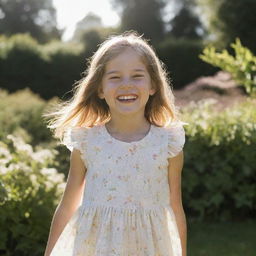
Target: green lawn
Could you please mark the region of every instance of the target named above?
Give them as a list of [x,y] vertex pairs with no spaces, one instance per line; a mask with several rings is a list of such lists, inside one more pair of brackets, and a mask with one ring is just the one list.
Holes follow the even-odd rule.
[[256,256],[256,220],[254,221],[250,220],[242,222],[235,222],[213,223],[208,222],[198,223],[191,223],[188,219],[188,256]]

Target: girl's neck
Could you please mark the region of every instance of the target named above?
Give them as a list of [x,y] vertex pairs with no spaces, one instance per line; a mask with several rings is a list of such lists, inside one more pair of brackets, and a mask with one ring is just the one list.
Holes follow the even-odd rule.
[[136,117],[130,117],[126,119],[119,119],[111,118],[111,120],[105,125],[109,132],[113,134],[128,135],[126,136],[137,134],[146,134],[150,127],[150,123],[144,118],[136,119]]

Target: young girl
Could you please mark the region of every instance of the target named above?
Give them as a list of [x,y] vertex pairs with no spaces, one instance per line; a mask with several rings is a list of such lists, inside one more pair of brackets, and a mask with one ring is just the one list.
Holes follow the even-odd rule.
[[186,256],[186,220],[182,204],[181,187],[181,174],[183,166],[183,148],[185,141],[184,123],[178,119],[178,112],[174,104],[174,98],[163,66],[150,45],[141,37],[134,33],[127,33],[122,35],[111,37],[102,44],[92,58],[86,76],[76,85],[73,98],[62,105],[60,110],[49,114],[55,117],[48,126],[55,129],[55,137],[63,138],[62,142],[71,151],[70,162],[70,168],[65,191],[54,215],[50,230],[45,256],[129,256]]

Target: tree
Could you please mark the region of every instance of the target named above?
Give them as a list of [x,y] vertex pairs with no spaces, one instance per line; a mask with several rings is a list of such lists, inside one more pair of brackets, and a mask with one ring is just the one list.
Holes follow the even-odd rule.
[[217,1],[213,0],[197,0],[198,5],[204,18],[204,23],[208,30],[210,35],[212,35],[216,45],[220,48],[226,47],[237,38],[240,38],[243,44],[254,52],[256,52],[256,47],[255,43],[256,39],[256,16],[254,11],[252,11],[256,9],[256,0],[221,0]]
[[96,51],[98,47],[103,41],[102,34],[101,36],[100,32],[95,29],[91,29],[84,32],[81,36],[81,41],[85,46],[85,50],[87,54],[84,55],[87,55],[88,57],[90,56]]
[[199,39],[205,36],[206,32],[200,19],[196,12],[196,5],[195,0],[170,0],[172,5],[172,13],[174,13],[173,17],[168,21],[167,22],[167,26],[168,30],[167,34],[173,36],[173,37],[183,39],[181,38],[194,39]]
[[164,23],[162,17],[162,11],[166,4],[166,0],[128,0],[130,1],[122,0],[112,0],[112,3],[115,8],[119,8],[121,18],[121,22],[120,27],[121,31],[134,30],[140,34],[144,34],[144,37],[156,42],[161,40],[164,35]]
[[80,21],[77,23],[76,27],[72,40],[75,41],[81,41],[82,38],[84,33],[90,30],[96,29],[98,28],[102,28],[103,26],[101,18],[95,14],[90,12]]
[[4,34],[8,36],[17,33],[28,33],[42,43],[46,42],[53,38],[60,39],[61,35],[61,31],[58,30],[56,26],[56,12],[52,4],[52,0],[0,0],[0,33]]
[[178,38],[184,38],[197,39],[201,38],[204,33],[204,31],[202,25],[200,21],[188,6],[184,5],[180,10],[176,16],[170,21],[171,27],[171,29],[170,34],[175,37]]
[[256,17],[255,13],[256,7],[256,0],[242,0],[244,1],[236,0],[225,0],[220,6],[218,13],[218,18],[222,21],[223,25],[222,38],[228,45],[236,39],[234,38],[240,38],[244,45],[256,52],[256,47],[255,43],[256,39]]

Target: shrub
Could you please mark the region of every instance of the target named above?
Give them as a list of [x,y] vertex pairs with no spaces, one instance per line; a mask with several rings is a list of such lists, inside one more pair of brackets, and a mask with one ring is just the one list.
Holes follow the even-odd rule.
[[64,147],[58,144],[58,141],[54,139],[53,135],[50,130],[46,126],[46,121],[42,118],[42,114],[50,105],[54,104],[59,100],[57,97],[47,101],[44,100],[34,93],[28,88],[16,91],[15,93],[8,93],[8,91],[0,89],[0,141],[7,142],[6,138],[8,134],[12,134],[16,136],[22,137],[25,142],[35,147],[40,147],[57,150],[59,152],[58,159],[58,166],[52,166],[60,168],[58,169],[67,176],[68,166],[68,155],[69,151]]
[[45,99],[49,99],[55,96],[62,97],[64,93],[69,91],[76,80],[80,80],[80,73],[85,69],[86,61],[84,57],[80,55],[83,50],[82,46],[78,44],[67,43],[63,43],[55,41],[45,45],[41,45],[29,35],[19,34],[8,37],[0,36],[0,71],[1,69],[0,83],[1,87],[8,89],[9,92],[13,92],[27,87]]
[[51,141],[51,136],[50,132],[46,127],[41,116],[43,110],[50,104],[56,100],[52,99],[51,101],[47,102],[34,93],[28,88],[16,91],[15,93],[9,94],[8,91],[0,89],[0,128],[1,126],[0,135],[0,139],[4,140],[8,133],[20,135],[25,139],[25,141],[35,146],[40,143],[47,142]]
[[1,45],[0,50],[0,58],[5,58],[13,51],[25,51],[31,54],[32,55],[38,55],[38,56],[42,55],[42,52],[39,45],[37,41],[28,34],[15,34],[15,35],[8,37],[1,35],[0,38]]
[[216,51],[215,47],[211,46],[206,47],[203,51],[203,54],[199,55],[201,59],[210,64],[230,73],[235,81],[240,85],[244,87],[247,94],[251,95],[256,97],[256,58],[250,50],[242,45],[238,37],[235,42],[231,44],[231,48],[233,48],[236,56],[232,56],[226,49],[219,53]]
[[256,209],[256,152],[256,101],[248,99],[244,102],[236,105],[221,112],[214,110],[215,100],[203,100],[196,104],[195,102],[182,109],[183,119],[191,125],[185,126],[187,139],[187,144],[185,147],[185,154],[184,177],[183,188],[185,205],[190,216],[201,219],[210,219],[214,218],[218,219],[247,218],[251,216]]
[[206,64],[201,60],[198,57],[203,48],[202,42],[194,40],[182,39],[176,39],[168,38],[164,41],[156,46],[156,51],[160,58],[165,64],[170,74],[170,76],[173,82],[173,86],[175,89],[179,89],[190,83],[196,79],[200,76],[213,74],[217,69],[210,66]]
[[55,209],[63,192],[64,184],[64,175],[58,173],[56,169],[50,167],[54,163],[57,152],[53,150],[39,149],[36,151],[28,144],[24,143],[22,139],[11,134],[7,136],[7,143],[0,142],[0,202],[1,206],[0,211],[0,255],[16,255],[23,256],[32,254],[36,256],[42,255],[46,245],[51,220]]

